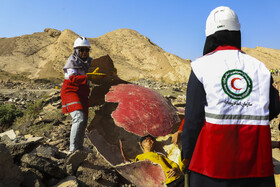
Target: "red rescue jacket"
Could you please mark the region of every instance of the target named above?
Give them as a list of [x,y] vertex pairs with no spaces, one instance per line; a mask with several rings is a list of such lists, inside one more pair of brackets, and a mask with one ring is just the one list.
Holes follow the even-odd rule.
[[83,110],[87,116],[88,114],[88,98],[90,91],[89,87],[87,83],[87,76],[85,75],[71,75],[68,80],[65,79],[61,90],[61,94],[62,106],[63,113],[67,113],[68,112],[70,113],[76,110]]

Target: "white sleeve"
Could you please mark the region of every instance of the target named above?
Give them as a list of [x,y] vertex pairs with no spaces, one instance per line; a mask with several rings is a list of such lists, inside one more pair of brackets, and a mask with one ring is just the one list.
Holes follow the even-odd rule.
[[69,79],[69,77],[73,75],[77,75],[78,74],[77,69],[76,69],[69,68],[65,70],[65,79]]

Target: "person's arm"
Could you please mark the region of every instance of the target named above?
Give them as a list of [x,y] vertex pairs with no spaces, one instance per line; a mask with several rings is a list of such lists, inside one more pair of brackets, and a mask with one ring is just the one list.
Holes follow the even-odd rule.
[[[270,95],[270,99],[269,110],[270,111],[269,116],[269,120],[271,120],[278,116],[278,115],[280,112],[280,102],[279,93],[274,84],[273,78],[271,77]],[[278,141],[272,141],[272,149],[275,148],[280,148],[280,142]],[[278,128],[280,129],[280,125]]]
[[76,84],[85,85],[87,84],[87,75],[73,75],[69,77],[69,79],[72,83]]
[[[124,153],[122,143],[120,139],[119,141],[120,147],[120,151],[122,156],[124,160],[124,163],[127,163],[131,162],[126,156]],[[135,161],[138,161],[138,159],[136,156]]]
[[271,76],[270,96],[269,111],[269,120],[271,120],[278,116],[278,115],[280,112],[280,108],[279,93],[277,89],[273,86],[273,79]]
[[174,176],[178,173],[181,173],[180,169],[177,163],[173,162],[173,161],[166,157],[164,157],[165,161],[168,162],[168,163],[172,168],[167,171],[167,177],[169,178]]
[[172,137],[172,142],[175,144],[177,144],[179,137],[179,135],[181,135],[183,131],[183,127],[185,119],[183,117],[183,119],[179,127],[178,131],[173,134]]
[[187,89],[187,98],[185,112],[185,122],[183,126],[182,141],[182,159],[183,163],[188,164],[192,156],[196,143],[198,137],[205,121],[205,112],[206,98],[206,94],[203,85],[197,78],[193,71],[191,71],[191,73],[188,84]]
[[73,68],[68,68],[65,73],[65,78],[70,80],[71,82],[71,83],[79,85],[80,84],[87,84],[87,76],[85,75],[78,75],[78,70]]

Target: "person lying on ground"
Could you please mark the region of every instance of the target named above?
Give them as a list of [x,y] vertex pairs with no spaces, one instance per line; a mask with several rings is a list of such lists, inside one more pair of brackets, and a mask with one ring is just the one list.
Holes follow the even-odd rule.
[[154,137],[150,135],[147,135],[140,138],[140,143],[139,141],[140,146],[143,151],[143,153],[136,156],[135,161],[149,160],[154,163],[161,165],[162,169],[163,169],[166,176],[165,184],[169,187],[175,186],[178,187],[184,186],[184,177],[181,172],[179,168],[178,164],[177,164],[169,159],[167,157],[160,153],[154,152],[153,149],[154,142],[156,141]]

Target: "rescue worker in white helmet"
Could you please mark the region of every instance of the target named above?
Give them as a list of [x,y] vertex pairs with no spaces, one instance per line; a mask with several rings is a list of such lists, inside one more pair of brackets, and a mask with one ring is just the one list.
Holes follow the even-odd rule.
[[104,74],[98,73],[97,74],[98,68],[92,73],[87,73],[92,64],[92,58],[88,56],[91,47],[88,39],[84,37],[78,37],[75,41],[73,46],[74,50],[73,54],[69,57],[63,69],[64,71],[64,82],[61,91],[62,107],[63,113],[70,113],[72,119],[72,123],[70,137],[69,155],[76,150],[81,150],[83,147],[83,143],[84,139],[85,129],[87,125],[88,113],[88,99],[90,91],[88,81],[96,79],[97,77],[102,78]]
[[273,82],[272,77],[269,71],[263,63],[241,51],[241,37],[239,20],[235,12],[228,7],[221,6],[214,9],[207,18],[206,25],[206,40],[203,53],[204,56],[199,58],[190,64],[192,69],[187,88],[187,99],[185,111],[185,122],[183,127],[182,140],[182,156],[183,162],[189,171],[190,183],[190,187],[216,187],[239,186],[270,187],[275,186],[272,158],[270,127],[270,120],[276,117],[280,113],[279,92],[272,86]]

